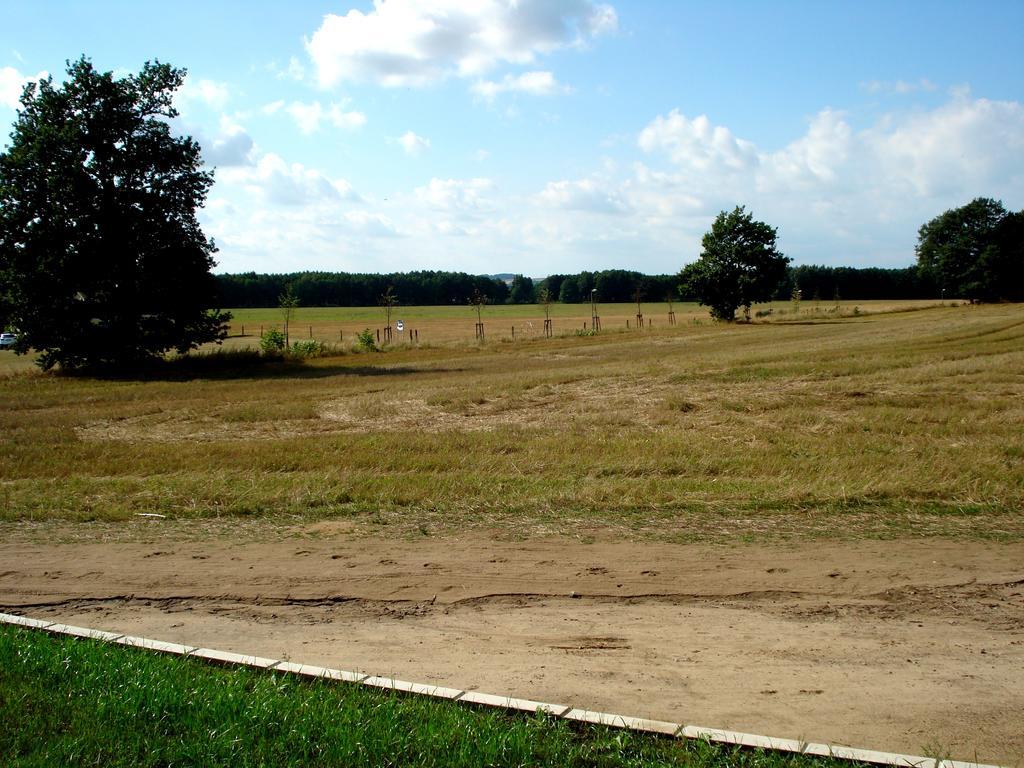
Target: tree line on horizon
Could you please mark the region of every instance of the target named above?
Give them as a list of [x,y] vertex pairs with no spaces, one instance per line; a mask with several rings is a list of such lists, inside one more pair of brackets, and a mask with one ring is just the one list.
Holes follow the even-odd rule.
[[[465,304],[476,290],[492,304],[531,304],[537,302],[545,288],[552,301],[569,304],[589,301],[592,289],[598,302],[615,303],[635,302],[638,289],[642,302],[695,301],[698,297],[682,285],[679,273],[648,275],[636,271],[615,269],[550,275],[538,281],[516,274],[509,284],[499,277],[430,270],[386,274],[313,271],[272,274],[253,272],[215,275],[221,306],[237,308],[273,307],[289,289],[304,307],[374,306],[390,286],[403,305],[422,306]],[[918,299],[937,298],[940,292],[934,280],[914,266],[902,268],[866,268],[801,265],[789,267],[773,298],[786,301],[798,290],[804,299],[835,300]]]

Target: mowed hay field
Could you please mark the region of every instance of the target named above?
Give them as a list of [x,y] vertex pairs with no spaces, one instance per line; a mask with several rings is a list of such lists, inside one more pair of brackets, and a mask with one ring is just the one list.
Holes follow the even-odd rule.
[[[1024,307],[1018,305],[919,307],[848,306],[840,313],[805,302],[798,318],[779,304],[769,323],[713,324],[691,306],[677,306],[678,325],[668,327],[664,304],[643,308],[655,325],[642,332],[624,330],[635,304],[603,308],[600,336],[499,339],[501,325],[543,324],[537,307],[495,307],[484,311],[490,341],[481,345],[455,338],[455,327],[473,332],[469,308],[403,309],[396,316],[440,340],[431,344],[210,374],[139,380],[81,378],[14,370],[0,380],[0,520],[133,522],[141,512],[165,515],[169,521],[203,518],[349,521],[357,532],[411,537],[477,529],[504,536],[587,535],[590,529],[614,530],[621,537],[681,542],[839,537],[872,538],[947,536],[1019,541],[1024,530]],[[360,310],[300,310],[292,327],[372,327],[380,308]],[[581,323],[580,307],[557,306],[556,333]],[[242,310],[237,322],[271,324],[274,310]]]

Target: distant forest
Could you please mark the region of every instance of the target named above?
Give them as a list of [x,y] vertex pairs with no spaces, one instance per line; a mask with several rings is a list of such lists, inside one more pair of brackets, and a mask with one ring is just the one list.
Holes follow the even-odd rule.
[[[554,302],[571,303],[588,301],[593,290],[598,301],[612,303],[634,301],[639,288],[641,301],[692,300],[696,297],[680,295],[679,274],[649,275],[623,269],[573,274],[555,274],[538,281],[517,274],[509,283],[496,277],[471,275],[458,272],[426,271],[387,274],[316,272],[302,272],[287,274],[265,274],[249,273],[216,275],[222,307],[270,307],[278,305],[280,296],[290,287],[301,306],[374,306],[390,285],[401,304],[408,306],[466,304],[476,289],[492,303],[528,304],[536,302],[545,288]],[[789,299],[798,287],[804,300],[925,299],[939,296],[934,283],[919,274],[917,267],[891,269],[839,267],[805,265],[790,268],[776,295],[776,299]]]

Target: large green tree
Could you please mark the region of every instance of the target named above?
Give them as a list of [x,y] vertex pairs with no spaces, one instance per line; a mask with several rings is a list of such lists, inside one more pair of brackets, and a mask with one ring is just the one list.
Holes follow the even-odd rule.
[[509,302],[513,304],[530,304],[534,302],[535,298],[535,287],[532,278],[524,276],[520,274],[516,274],[513,279],[510,287]]
[[1003,299],[1022,300],[1024,294],[1024,212],[1009,213],[1000,201],[987,198],[977,198],[966,205],[947,211],[920,227],[916,252],[919,269],[948,296],[987,301]]
[[748,316],[752,303],[770,300],[780,284],[787,277],[787,265],[790,259],[778,251],[776,246],[777,230],[762,222],[754,220],[752,214],[746,212],[744,207],[739,206],[730,212],[721,211],[702,240],[703,250],[698,260],[686,266],[680,274],[681,284],[680,288],[682,295],[694,295],[702,305],[708,306],[713,317],[720,320],[734,321],[737,308],[743,307]]
[[85,57],[68,65],[66,82],[58,85],[50,78],[26,86],[8,150],[0,156],[0,310],[19,333],[17,351],[40,350],[40,365],[70,368],[128,365],[174,350],[184,353],[202,343],[222,339],[228,315],[215,310],[216,284],[211,274],[215,246],[203,233],[195,216],[212,182],[212,174],[203,168],[199,145],[190,138],[175,136],[168,122],[177,115],[171,101],[186,72],[161,63],[147,63],[138,74],[116,79],[111,72],[98,72]]

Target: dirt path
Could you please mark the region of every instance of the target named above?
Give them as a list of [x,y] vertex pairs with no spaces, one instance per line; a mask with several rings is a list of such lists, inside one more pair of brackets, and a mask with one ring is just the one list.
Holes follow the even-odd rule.
[[477,537],[396,542],[350,535],[323,524],[305,536],[233,543],[223,537],[186,541],[156,538],[154,543],[0,544],[0,609],[111,630],[555,702],[627,714],[788,737],[915,753],[940,748],[960,758],[1017,765],[1024,761],[1024,546],[936,541],[720,546],[557,540],[506,542]]

